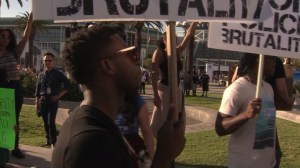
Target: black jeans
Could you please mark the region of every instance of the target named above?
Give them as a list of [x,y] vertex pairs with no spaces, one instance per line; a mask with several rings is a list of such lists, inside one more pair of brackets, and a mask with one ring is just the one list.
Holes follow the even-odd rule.
[[56,127],[55,122],[56,117],[58,108],[58,102],[53,102],[49,100],[41,99],[40,100],[39,104],[41,115],[42,113],[42,118],[44,123],[44,127],[46,135],[47,143],[55,145],[57,138],[57,131]]
[[145,93],[145,82],[142,82],[140,88],[140,93],[146,94]]

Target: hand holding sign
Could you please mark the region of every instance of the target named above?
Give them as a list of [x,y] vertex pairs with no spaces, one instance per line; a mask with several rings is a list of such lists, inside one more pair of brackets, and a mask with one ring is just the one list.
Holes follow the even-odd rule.
[[[184,148],[186,141],[185,137],[184,136],[185,129],[185,125],[183,120],[182,117],[177,117],[178,113],[175,109],[175,105],[171,104],[167,118],[167,119],[164,124],[160,129],[158,132],[157,139],[157,145],[155,158],[154,158],[152,167],[155,167],[155,164],[159,159],[160,163],[164,162],[164,165],[160,165],[160,167],[170,167],[172,161],[181,153]],[[179,118],[178,120],[176,119]]]

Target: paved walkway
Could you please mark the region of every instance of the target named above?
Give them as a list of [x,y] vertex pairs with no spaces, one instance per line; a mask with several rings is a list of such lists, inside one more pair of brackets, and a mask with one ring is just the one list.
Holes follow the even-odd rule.
[[[50,168],[52,150],[48,148],[37,147],[33,146],[24,145],[20,145],[20,147],[26,154],[26,159],[18,159],[11,157],[8,165],[6,166],[9,168]],[[187,116],[187,125],[186,132],[194,132],[214,129],[214,125],[216,114],[217,114],[217,110],[210,109],[202,107],[194,106],[186,106]],[[295,103],[295,107],[292,112],[280,111],[277,112],[277,117],[300,123],[300,106],[300,98],[297,97]],[[59,110],[57,116],[56,120],[57,124],[62,124],[68,116],[68,111],[73,109],[80,104],[77,102],[61,102]],[[146,100],[149,112],[149,115],[152,115],[153,103],[153,93],[151,89],[152,88],[148,88],[145,95],[142,95]],[[220,86],[210,85],[210,93],[222,94],[225,88],[226,87]],[[33,99],[25,99],[25,104],[33,104]],[[178,166],[175,167],[179,168]]]

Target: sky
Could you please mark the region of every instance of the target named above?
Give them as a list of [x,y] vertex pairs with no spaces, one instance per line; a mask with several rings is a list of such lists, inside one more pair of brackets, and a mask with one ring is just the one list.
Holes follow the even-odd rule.
[[26,11],[30,12],[31,10],[31,0],[22,0],[23,4],[23,7],[21,7],[17,0],[9,0],[10,6],[9,10],[5,1],[6,0],[1,0],[1,6],[0,17],[16,17],[17,15],[21,15]]

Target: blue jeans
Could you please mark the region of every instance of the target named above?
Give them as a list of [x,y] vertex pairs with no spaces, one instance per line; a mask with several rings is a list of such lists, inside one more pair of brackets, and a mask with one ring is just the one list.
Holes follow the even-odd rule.
[[44,127],[46,135],[47,143],[55,145],[57,138],[57,131],[56,127],[55,122],[56,117],[58,108],[58,102],[53,102],[49,100],[46,100],[40,99],[40,111],[42,115],[42,118],[44,123]]

